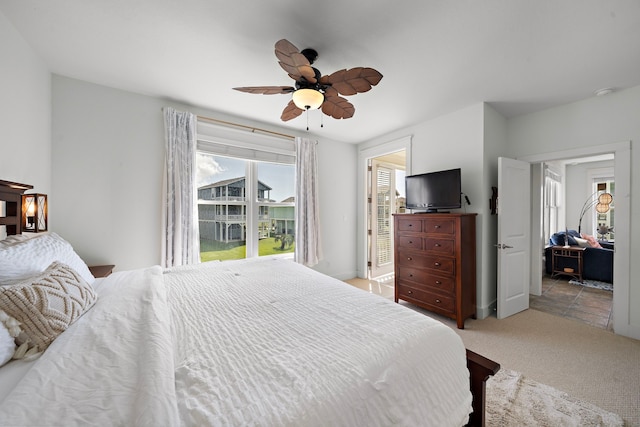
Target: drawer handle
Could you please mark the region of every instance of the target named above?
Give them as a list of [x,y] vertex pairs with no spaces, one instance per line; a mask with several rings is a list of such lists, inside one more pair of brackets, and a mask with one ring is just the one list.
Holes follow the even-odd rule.
[[442,265],[438,262],[436,262],[433,264],[437,267],[441,266]]
[[437,299],[434,301],[439,304],[441,303],[441,300]]
[[437,243],[433,246],[438,247],[442,246],[438,243]]
[[407,243],[412,244],[413,244],[413,241],[410,241]]
[[437,281],[436,279],[435,284],[440,285],[442,284],[442,282],[438,280]]
[[408,294],[412,294],[413,292],[414,291],[408,290]]
[[411,261],[412,259],[412,257],[407,257],[407,260]]
[[435,224],[434,228],[438,229],[442,227],[440,225],[436,225]]
[[413,277],[413,274],[409,274],[409,277]]
[[409,224],[409,227],[412,227],[413,225],[414,224]]

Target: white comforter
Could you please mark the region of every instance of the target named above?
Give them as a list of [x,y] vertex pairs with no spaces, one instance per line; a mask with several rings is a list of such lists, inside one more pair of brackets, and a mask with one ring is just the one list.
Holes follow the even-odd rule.
[[54,342],[0,406],[0,425],[191,426],[389,426],[463,426],[472,408],[464,346],[452,329],[417,313],[286,260],[264,259],[205,264],[197,267],[181,267],[162,274],[160,267],[114,274],[103,280],[97,305]]
[[273,426],[458,426],[464,424],[471,409],[471,398],[464,346],[458,336],[448,327],[413,311],[286,260],[262,259],[210,264],[206,269],[183,268],[166,276],[174,329],[176,381],[180,418],[183,425],[196,426],[246,425]]
[[178,425],[177,409],[174,382],[170,318],[161,267],[112,274],[100,286],[98,302],[91,309],[53,342],[0,405],[0,426],[167,426]]

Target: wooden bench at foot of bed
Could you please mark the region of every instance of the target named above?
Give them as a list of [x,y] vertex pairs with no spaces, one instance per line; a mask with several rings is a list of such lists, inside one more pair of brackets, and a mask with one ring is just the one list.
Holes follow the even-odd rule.
[[485,398],[486,382],[489,378],[497,373],[500,368],[499,364],[474,352],[467,349],[467,365],[470,372],[470,384],[473,397],[473,412],[470,416],[468,426],[485,426],[485,408],[486,402]]

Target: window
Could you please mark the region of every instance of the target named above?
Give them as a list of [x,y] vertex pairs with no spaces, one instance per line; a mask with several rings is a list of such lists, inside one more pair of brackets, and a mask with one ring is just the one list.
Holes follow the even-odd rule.
[[561,206],[561,180],[560,176],[545,165],[544,174],[544,187],[543,210],[543,232],[546,239],[559,229],[559,210]]
[[[597,210],[597,205],[593,210],[593,214],[595,218],[593,222],[594,226],[594,229],[591,234],[597,235],[599,240],[610,241],[614,241],[615,237],[615,203],[611,203],[601,212]],[[595,179],[593,185],[595,194],[599,195],[603,193],[610,193],[613,197],[613,201],[615,201],[615,182],[611,179]]]
[[259,240],[258,251],[259,256],[294,252],[295,218],[295,166],[287,164],[278,164],[262,162],[256,162],[258,183],[258,218],[257,231]]
[[199,134],[198,154],[196,162],[197,170],[198,217],[201,261],[238,259],[270,255],[292,255],[295,249],[295,172],[294,157],[270,152],[260,153],[253,149],[242,149],[242,144],[228,146],[209,142],[201,143]]

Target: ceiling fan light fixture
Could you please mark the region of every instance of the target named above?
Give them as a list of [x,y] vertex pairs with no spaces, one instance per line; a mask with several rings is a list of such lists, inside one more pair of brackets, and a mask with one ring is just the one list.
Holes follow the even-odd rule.
[[295,90],[292,95],[292,99],[295,105],[302,110],[317,109],[321,106],[324,101],[324,95],[320,92],[314,89],[306,88]]

